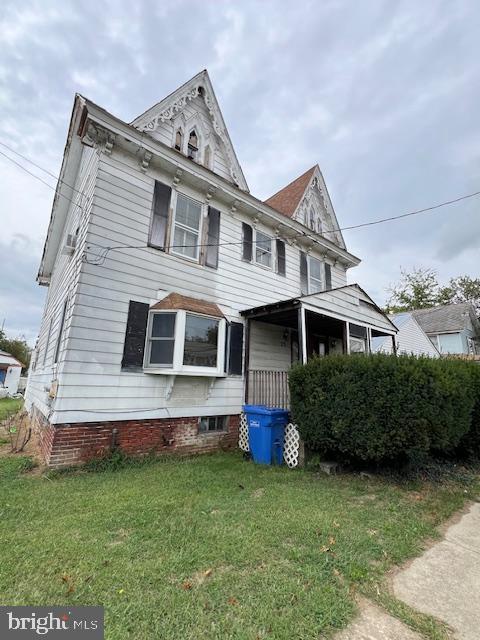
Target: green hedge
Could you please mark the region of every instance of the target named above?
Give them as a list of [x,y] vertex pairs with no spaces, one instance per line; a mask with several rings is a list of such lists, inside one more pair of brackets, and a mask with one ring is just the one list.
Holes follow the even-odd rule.
[[455,455],[459,452],[480,453],[480,367],[474,363],[455,360],[422,358],[377,354],[373,355],[340,355],[313,359],[306,365],[297,365],[290,372],[291,405],[293,417],[308,448],[325,455],[339,454],[345,459],[381,462],[396,461],[441,454]]

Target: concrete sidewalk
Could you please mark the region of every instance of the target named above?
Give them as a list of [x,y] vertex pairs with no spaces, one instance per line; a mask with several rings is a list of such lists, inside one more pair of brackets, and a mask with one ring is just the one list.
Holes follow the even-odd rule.
[[393,584],[394,594],[413,608],[436,617],[453,627],[457,640],[478,640],[480,636],[480,504],[475,503],[458,523],[449,527],[442,541],[436,544],[394,577]]
[[[435,544],[420,557],[414,560],[405,568],[399,571],[393,578],[393,590],[396,597],[418,611],[431,615],[448,624],[454,631],[454,639],[459,640],[480,640],[480,503],[474,503],[458,522],[448,527],[443,540]],[[367,601],[360,602],[361,612],[355,621],[345,630],[336,636],[336,640],[418,640],[422,637],[397,620]]]

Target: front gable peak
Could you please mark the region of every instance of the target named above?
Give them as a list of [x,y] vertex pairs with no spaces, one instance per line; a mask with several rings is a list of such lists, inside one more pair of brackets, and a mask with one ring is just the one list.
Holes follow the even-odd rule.
[[270,206],[285,215],[301,223],[316,233],[322,235],[342,248],[346,247],[323,176],[318,165],[315,165],[264,202]]
[[249,191],[243,172],[237,158],[207,71],[203,70],[168,96],[134,120],[131,124],[135,127],[167,145],[173,147],[193,160],[205,166],[245,191]]

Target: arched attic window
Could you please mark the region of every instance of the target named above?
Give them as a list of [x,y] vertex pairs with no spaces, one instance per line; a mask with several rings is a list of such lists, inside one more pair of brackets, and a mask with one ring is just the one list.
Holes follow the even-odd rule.
[[183,142],[183,134],[181,129],[180,128],[176,131],[175,138],[175,142],[174,146],[176,150],[180,151],[182,150]]
[[315,231],[316,227],[316,218],[315,211],[312,206],[310,209],[310,216],[309,225],[311,229]]
[[205,148],[204,155],[204,166],[210,169],[211,167],[211,155],[212,157],[210,146],[206,146]]
[[198,151],[198,138],[195,128],[189,133],[187,154],[189,159],[195,160],[197,159]]

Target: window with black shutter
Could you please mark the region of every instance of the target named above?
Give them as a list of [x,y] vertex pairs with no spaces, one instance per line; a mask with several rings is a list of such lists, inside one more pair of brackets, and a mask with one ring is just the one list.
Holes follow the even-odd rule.
[[208,207],[208,221],[207,244],[205,256],[205,265],[214,268],[218,267],[219,244],[220,234],[220,212],[212,207]]
[[329,263],[325,263],[325,286],[326,290],[331,290],[332,288],[331,266]]
[[304,252],[300,251],[300,277],[301,295],[308,295],[308,275],[307,256]]
[[156,248],[164,250],[166,245],[166,235],[171,195],[171,187],[160,182],[155,182],[151,225],[149,239],[149,245]]
[[133,301],[129,301],[129,305],[122,363],[122,369],[143,369],[143,364],[146,332],[149,308],[148,304]]
[[229,344],[228,373],[232,375],[242,375],[243,371],[243,351],[244,331],[244,327],[243,323],[233,322],[229,324]]
[[286,276],[286,257],[285,244],[282,240],[278,239],[276,241],[277,268],[276,270],[279,275]]
[[253,228],[249,225],[245,223],[242,223],[242,240],[243,244],[242,259],[251,263],[252,259],[253,232]]

